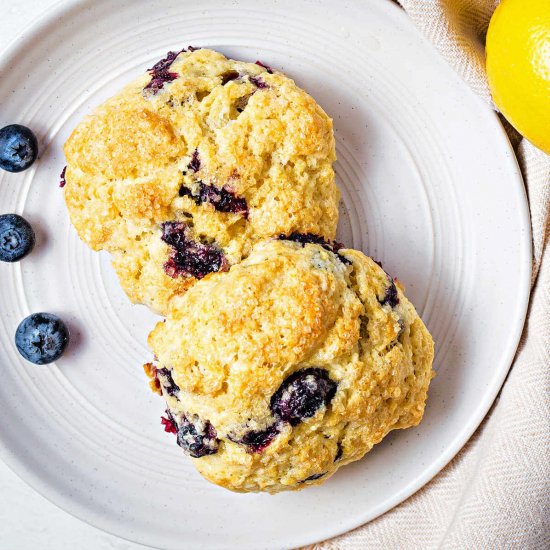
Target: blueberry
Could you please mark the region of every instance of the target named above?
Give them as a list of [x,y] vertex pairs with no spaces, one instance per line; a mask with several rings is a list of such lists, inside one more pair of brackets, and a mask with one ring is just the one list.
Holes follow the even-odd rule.
[[224,254],[215,244],[203,243],[188,238],[188,228],[185,223],[172,221],[161,224],[163,232],[161,239],[173,249],[168,260],[164,265],[164,269],[168,276],[175,278],[182,276],[192,276],[200,280],[209,273],[228,270],[229,264]]
[[173,396],[178,393],[180,389],[174,381],[170,370],[165,368],[156,369],[156,376],[161,386],[165,390],[168,395]]
[[379,299],[379,304],[383,305],[389,304],[392,308],[396,307],[399,303],[399,298],[397,289],[395,284],[392,278],[389,275],[388,278],[389,284],[385,291],[385,293],[382,299]]
[[240,214],[246,219],[248,219],[248,206],[245,198],[239,196],[234,192],[226,187],[219,188],[213,185],[206,184],[201,181],[199,184],[198,193],[194,195],[191,189],[183,185],[180,187],[179,194],[180,197],[186,196],[192,199],[198,205],[205,202],[214,206],[215,210],[222,212]]
[[307,368],[295,372],[286,379],[271,398],[270,407],[273,414],[294,426],[307,418],[312,417],[321,406],[328,405],[336,393],[337,385],[329,376],[326,370],[319,368]]
[[261,67],[266,69],[266,70],[269,74],[273,74],[273,69],[269,66],[265,64],[258,60],[254,63],[257,65]]
[[214,427],[207,421],[203,421],[194,416],[192,421],[184,415],[177,431],[177,443],[186,453],[195,458],[199,458],[206,455],[215,454],[218,449],[218,441]]
[[201,166],[201,162],[199,153],[198,149],[195,149],[192,154],[191,160],[188,165],[188,169],[194,172],[196,172],[200,170]]
[[16,214],[5,214],[0,216],[0,261],[13,262],[20,260],[25,256],[33,249],[35,242],[35,234],[30,224],[23,218]]
[[286,240],[296,242],[304,246],[307,244],[316,244],[333,253],[337,254],[339,259],[345,264],[351,264],[350,260],[340,255],[339,251],[343,248],[342,244],[335,241],[328,241],[321,236],[309,233],[304,233],[294,232],[288,235],[281,234],[276,237],[280,240]]
[[177,52],[171,51],[167,53],[166,57],[162,59],[155,64],[147,71],[151,73],[167,71],[180,53],[187,51],[183,49]]
[[62,188],[66,185],[66,172],[67,166],[65,166],[60,174],[60,180],[59,187]]
[[310,476],[305,479],[300,481],[300,483],[305,483],[311,481],[313,481],[319,479],[325,475],[326,475],[327,472],[322,472],[324,473],[320,473],[314,474]]
[[171,413],[167,408],[166,411],[166,417],[162,416],[161,417],[161,423],[164,427],[165,432],[177,434],[177,425]]
[[229,437],[230,440],[240,444],[246,445],[248,447],[248,451],[252,453],[260,453],[271,444],[273,440],[280,432],[281,427],[280,422],[276,422],[264,430],[252,430],[247,432],[239,439]]
[[178,73],[170,72],[169,69],[179,54],[187,50],[183,49],[178,52],[171,51],[167,53],[166,57],[162,59],[153,66],[148,71],[152,78],[149,83],[145,86],[144,90],[149,90],[154,96],[161,89],[163,88],[165,83],[169,83],[178,78]]
[[42,365],[50,363],[58,359],[64,353],[69,341],[69,332],[63,321],[55,315],[48,313],[34,313],[24,319],[18,327],[15,336],[15,341],[18,351],[24,358],[33,363]]
[[38,152],[38,144],[35,134],[28,128],[18,124],[13,124],[0,129],[0,168],[10,172],[20,172],[30,167],[36,159]]
[[265,89],[269,87],[268,85],[262,78],[254,76],[250,76],[249,78],[250,82],[254,84],[258,89]]

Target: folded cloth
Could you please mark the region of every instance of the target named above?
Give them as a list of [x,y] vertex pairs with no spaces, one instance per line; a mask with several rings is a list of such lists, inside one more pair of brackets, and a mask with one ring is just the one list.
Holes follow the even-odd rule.
[[[550,549],[550,248],[548,244],[550,233],[550,158],[516,133],[510,125],[503,121],[517,155],[527,189],[533,233],[533,285],[527,321],[512,368],[498,398],[482,424],[464,448],[440,474],[408,500],[379,518],[345,535],[310,547],[317,550],[342,549],[485,549]],[[484,40],[491,16],[499,0],[398,0],[416,24],[474,91],[494,107],[484,71]]]

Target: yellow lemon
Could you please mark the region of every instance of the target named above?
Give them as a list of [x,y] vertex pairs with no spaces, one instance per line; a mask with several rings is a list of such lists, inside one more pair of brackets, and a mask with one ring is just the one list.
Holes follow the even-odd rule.
[[489,82],[496,105],[515,128],[537,147],[550,154],[550,0],[503,0],[493,14],[488,31],[486,45],[486,66]]

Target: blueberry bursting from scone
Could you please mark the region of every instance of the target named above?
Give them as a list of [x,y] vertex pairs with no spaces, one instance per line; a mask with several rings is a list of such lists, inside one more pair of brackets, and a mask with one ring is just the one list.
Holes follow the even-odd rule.
[[[329,378],[327,371],[317,368],[306,368],[295,372],[287,378],[270,399],[270,409],[273,416],[272,424],[264,430],[246,430],[239,439],[229,434],[227,439],[245,446],[248,452],[261,453],[281,431],[282,423],[287,422],[292,426],[296,426],[305,419],[312,417],[320,407],[329,405],[336,391],[337,384]],[[188,454],[194,458],[216,453],[219,448],[215,430],[208,420],[204,421],[195,415],[190,418],[184,413],[174,413],[171,409],[167,409],[167,417],[162,417],[161,421],[167,431],[177,434],[177,443]],[[162,395],[178,400],[179,389],[172,379],[171,371],[165,368],[157,369],[152,364],[146,364],[146,371],[151,378],[155,390]]]
[[173,298],[166,321],[158,324],[148,339],[157,361],[146,367],[154,390],[162,394],[167,404],[167,414],[162,420],[165,430],[176,434],[177,442],[205,478],[226,488],[239,492],[291,490],[325,482],[339,467],[359,459],[392,430],[416,425],[422,418],[428,387],[432,376],[433,342],[423,323],[398,286],[372,259],[314,235],[295,233],[257,243],[248,258],[224,272],[216,273],[198,282],[187,294]]
[[336,234],[339,194],[334,179],[335,146],[332,122],[319,105],[289,78],[263,64],[234,61],[212,50],[189,47],[180,51],[172,51],[79,124],[65,145],[67,165],[60,179],[71,220],[81,238],[94,249],[110,251],[122,287],[133,302],[145,304],[158,313],[167,314],[169,299],[188,290],[198,281],[245,259],[256,242],[276,235],[314,234],[330,241]]

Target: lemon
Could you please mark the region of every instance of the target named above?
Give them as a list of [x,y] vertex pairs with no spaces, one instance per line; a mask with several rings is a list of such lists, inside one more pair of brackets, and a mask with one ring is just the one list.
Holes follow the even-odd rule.
[[503,0],[496,9],[491,19],[486,40],[486,69],[494,101],[499,109],[515,128],[537,147],[550,154],[550,0]]

